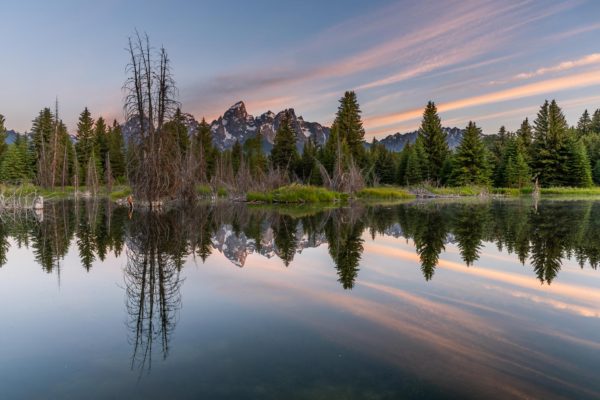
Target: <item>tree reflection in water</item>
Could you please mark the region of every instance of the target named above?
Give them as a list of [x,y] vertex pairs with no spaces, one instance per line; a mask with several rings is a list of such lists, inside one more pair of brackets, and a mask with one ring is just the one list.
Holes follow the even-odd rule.
[[150,212],[136,215],[130,227],[126,242],[127,248],[126,252],[127,262],[124,272],[126,285],[126,306],[129,317],[128,325],[132,334],[131,341],[133,346],[132,367],[142,370],[151,368],[154,341],[158,341],[160,346],[159,350],[164,360],[168,356],[170,336],[174,330],[181,301],[180,289],[182,282],[180,275],[181,262],[183,255],[179,253],[178,225],[167,216]]
[[174,209],[161,213],[136,211],[130,219],[126,208],[117,206],[108,201],[48,203],[42,214],[23,212],[0,213],[0,266],[6,262],[11,246],[30,248],[37,263],[48,273],[56,272],[60,280],[61,262],[72,247],[78,253],[82,267],[89,273],[111,253],[118,257],[125,248],[126,264],[124,271],[126,306],[132,351],[131,367],[141,371],[150,370],[153,353],[159,353],[163,359],[168,356],[170,338],[174,331],[181,303],[182,270],[187,260],[194,258],[205,262],[218,252],[241,268],[250,254],[281,258],[283,266],[293,267],[298,253],[305,249],[326,245],[341,286],[351,290],[357,283],[365,240],[381,235],[406,239],[414,248],[420,259],[420,268],[425,280],[433,279],[442,252],[450,245],[455,245],[467,268],[477,262],[485,243],[494,243],[499,250],[512,254],[524,265],[529,264],[540,282],[550,284],[555,280],[565,259],[570,258],[596,269],[600,260],[600,201],[542,201],[537,205],[527,201],[418,202],[382,207],[356,205],[332,209],[297,207],[261,207],[232,203],[203,204],[182,210]]

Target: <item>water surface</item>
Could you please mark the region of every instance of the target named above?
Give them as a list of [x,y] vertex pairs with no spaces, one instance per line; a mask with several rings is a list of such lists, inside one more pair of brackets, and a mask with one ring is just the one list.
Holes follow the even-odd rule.
[[257,207],[226,203],[200,205],[193,209],[149,213],[117,207],[107,202],[53,203],[41,213],[3,214],[0,226],[0,398],[190,398],[235,399],[559,398],[600,398],[600,272],[595,270],[600,259],[600,201],[474,201],[455,202],[420,202],[386,206],[353,206],[337,209]]

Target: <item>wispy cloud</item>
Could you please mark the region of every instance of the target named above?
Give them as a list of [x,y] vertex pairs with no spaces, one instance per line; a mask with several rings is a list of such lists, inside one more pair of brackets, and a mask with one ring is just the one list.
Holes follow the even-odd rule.
[[[555,93],[563,90],[576,88],[585,86],[600,85],[600,70],[592,71],[541,81],[471,97],[454,100],[444,103],[438,104],[438,111],[442,112],[489,104],[496,103],[548,93]],[[365,119],[365,126],[368,128],[375,128],[388,126],[419,118],[422,113],[422,108],[418,108],[405,111],[372,117]]]
[[532,72],[525,73],[521,73],[513,77],[515,80],[519,80],[528,79],[548,74],[548,73],[561,72],[569,70],[576,68],[581,67],[592,65],[600,64],[600,53],[593,53],[580,58],[579,59],[566,61],[560,63],[549,67],[543,67],[536,70]]

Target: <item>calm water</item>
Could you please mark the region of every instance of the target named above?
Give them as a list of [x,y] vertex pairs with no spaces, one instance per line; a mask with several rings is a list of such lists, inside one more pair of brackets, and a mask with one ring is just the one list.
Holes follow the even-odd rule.
[[600,270],[600,201],[504,201],[482,202],[415,203],[381,207],[349,207],[341,209],[271,208],[227,204],[207,205],[191,210],[149,214],[100,203],[58,203],[47,206],[43,214],[4,214],[0,226],[0,398],[161,398],[256,399],[539,398],[600,398]]

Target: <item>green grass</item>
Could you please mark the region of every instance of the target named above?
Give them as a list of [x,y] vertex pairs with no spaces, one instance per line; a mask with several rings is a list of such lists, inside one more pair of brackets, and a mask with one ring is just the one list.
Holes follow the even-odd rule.
[[322,187],[292,184],[267,192],[249,192],[247,195],[247,201],[253,202],[276,203],[309,203],[332,202],[345,200],[349,197],[345,194],[328,190]]
[[356,193],[357,198],[372,200],[384,199],[386,200],[407,199],[411,199],[417,197],[411,193],[404,189],[392,187],[373,187],[371,188],[365,188]]
[[600,195],[600,187],[579,188],[575,187],[552,187],[548,188],[540,188],[540,195],[574,195],[591,196]]
[[[208,197],[212,196],[212,189],[210,186],[206,185],[197,185],[196,190],[196,191],[200,197]],[[227,189],[223,187],[219,187],[217,190],[217,196],[220,197],[227,197],[228,193]]]
[[113,187],[113,189],[109,196],[112,200],[116,200],[128,197],[132,192],[131,188],[127,186],[120,186],[116,187]]
[[448,187],[433,187],[429,186],[425,187],[425,189],[436,195],[443,196],[477,196],[491,192],[488,187],[482,186],[468,185],[470,186]]
[[521,191],[525,189],[511,188],[493,188],[492,190],[491,188],[491,193],[496,195],[500,195],[508,197],[517,197],[523,194]]

